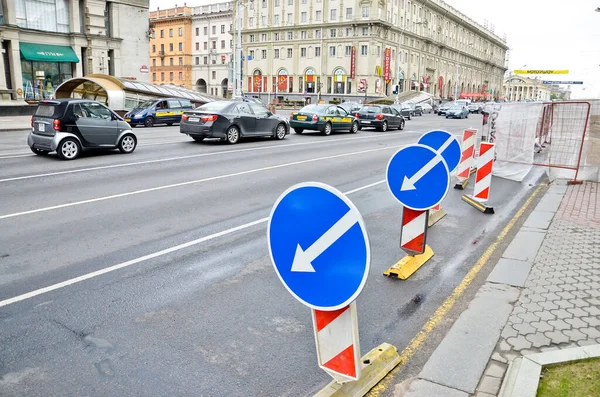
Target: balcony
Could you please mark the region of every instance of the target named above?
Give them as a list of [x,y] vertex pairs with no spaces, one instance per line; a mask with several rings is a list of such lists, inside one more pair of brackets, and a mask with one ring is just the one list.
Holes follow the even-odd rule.
[[165,56],[165,51],[158,51],[158,56],[162,58],[166,57]]

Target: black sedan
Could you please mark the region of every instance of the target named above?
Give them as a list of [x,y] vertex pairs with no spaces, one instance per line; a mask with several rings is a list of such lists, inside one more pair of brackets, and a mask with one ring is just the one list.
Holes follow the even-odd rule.
[[288,121],[284,118],[275,115],[256,102],[236,101],[218,101],[208,103],[193,110],[184,112],[181,119],[180,132],[189,136],[198,142],[208,138],[218,138],[231,144],[237,143],[243,137],[271,137],[279,140],[284,139],[290,130]]
[[290,124],[297,134],[301,134],[305,130],[319,131],[325,135],[329,135],[334,131],[348,131],[353,133],[357,133],[359,129],[359,124],[355,117],[339,106],[330,104],[312,104],[306,106],[297,112],[293,112],[290,116]]
[[365,105],[356,113],[356,117],[358,118],[361,128],[369,127],[373,127],[380,131],[386,131],[389,129],[404,129],[405,121],[402,115],[397,110],[390,106],[386,105]]

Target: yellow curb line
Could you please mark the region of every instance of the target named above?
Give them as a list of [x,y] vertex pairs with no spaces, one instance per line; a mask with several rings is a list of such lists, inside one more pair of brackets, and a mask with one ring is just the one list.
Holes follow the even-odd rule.
[[492,255],[503,240],[508,234],[542,188],[541,184],[531,195],[494,241],[479,259],[452,293],[436,311],[413,339],[409,343],[400,355],[400,362],[392,371],[367,394],[370,397],[377,397],[388,388],[398,373],[428,338],[431,332],[441,323],[445,316],[451,309]]

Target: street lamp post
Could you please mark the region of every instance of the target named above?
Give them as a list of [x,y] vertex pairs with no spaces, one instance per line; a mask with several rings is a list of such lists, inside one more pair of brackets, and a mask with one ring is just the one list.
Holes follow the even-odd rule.
[[242,5],[243,7],[242,0],[237,0],[237,9],[236,13],[237,21],[237,38],[236,42],[234,60],[235,64],[234,79],[235,86],[234,87],[234,98],[242,98],[242,76],[241,78],[242,70],[242,33],[241,35],[242,27]]

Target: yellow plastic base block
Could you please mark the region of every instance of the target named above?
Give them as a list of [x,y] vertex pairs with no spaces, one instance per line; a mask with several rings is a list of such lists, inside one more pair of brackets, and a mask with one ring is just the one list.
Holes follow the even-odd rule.
[[465,179],[465,180],[456,184],[455,183],[454,189],[460,190],[464,190],[468,184],[469,180],[470,179]]
[[493,214],[495,213],[493,207],[488,207],[484,204],[475,200],[471,197],[463,194],[462,199],[463,201],[485,214]]
[[430,211],[428,219],[428,227],[431,227],[438,222],[447,215],[447,212],[443,209],[438,210],[440,211]]
[[435,255],[433,251],[427,244],[425,250],[423,254],[415,255],[413,256],[409,255],[405,257],[386,271],[385,270],[384,275],[389,276],[395,276],[401,279],[406,280],[422,266]]
[[324,388],[314,395],[317,397],[358,397],[363,396],[370,390],[394,368],[400,363],[400,357],[396,348],[392,345],[387,343],[383,343],[362,357],[362,367],[360,379],[342,384],[333,381]]

